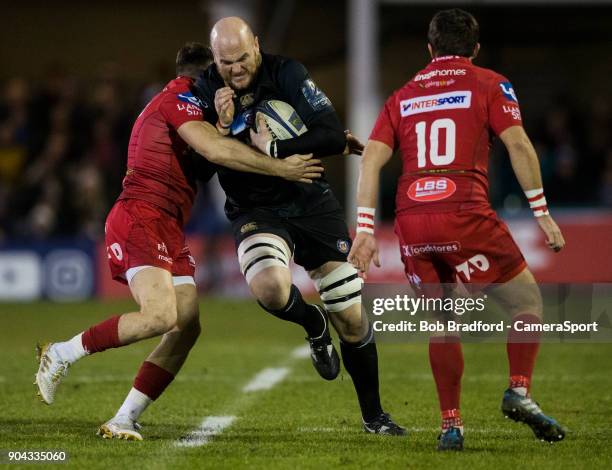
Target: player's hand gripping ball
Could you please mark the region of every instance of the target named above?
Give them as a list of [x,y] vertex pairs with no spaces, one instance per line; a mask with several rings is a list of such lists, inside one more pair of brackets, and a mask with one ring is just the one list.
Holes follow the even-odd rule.
[[[255,114],[256,118],[254,123],[257,132],[251,131],[251,143],[264,153],[268,153],[268,145],[271,140],[284,140],[293,138],[303,134],[308,130],[300,117],[292,106],[285,102],[277,100],[264,100],[256,107]],[[275,156],[273,152],[271,156]]]

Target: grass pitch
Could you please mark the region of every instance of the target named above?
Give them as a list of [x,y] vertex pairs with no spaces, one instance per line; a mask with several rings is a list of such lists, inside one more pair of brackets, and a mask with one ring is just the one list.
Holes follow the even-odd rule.
[[[177,379],[160,399],[142,416],[144,442],[105,441],[95,435],[98,426],[112,416],[122,401],[142,360],[156,343],[152,340],[85,358],[71,369],[51,407],[37,401],[32,380],[37,367],[33,347],[38,339],[63,340],[110,315],[134,309],[130,302],[101,303],[0,305],[0,450],[63,450],[69,454],[68,466],[82,468],[358,468],[587,468],[611,468],[612,460],[612,344],[544,344],[541,349],[533,387],[534,397],[569,430],[565,441],[552,445],[537,441],[527,427],[504,419],[498,408],[506,385],[507,365],[503,344],[466,345],[462,408],[466,425],[465,452],[441,454],[435,451],[439,420],[434,386],[429,369],[426,345],[379,344],[381,391],[384,408],[411,433],[405,439],[366,435],[361,430],[357,403],[347,372],[331,383],[318,378],[308,359],[292,359],[289,352],[304,343],[301,329],[270,317],[253,303],[205,299],[201,306],[204,333]],[[177,440],[196,429],[206,416],[237,416],[233,424],[206,444],[191,448],[176,447]],[[245,394],[242,389],[262,368],[288,366],[291,373],[274,388]]]

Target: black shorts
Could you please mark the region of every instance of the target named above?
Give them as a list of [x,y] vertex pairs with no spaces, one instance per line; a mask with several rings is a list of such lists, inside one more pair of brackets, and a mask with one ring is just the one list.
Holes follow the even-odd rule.
[[310,214],[302,216],[284,217],[279,216],[274,210],[260,208],[252,210],[242,214],[232,221],[232,228],[237,248],[244,239],[258,233],[267,233],[276,235],[284,239],[294,255],[294,262],[308,271],[315,269],[330,261],[346,261],[351,247],[351,241],[342,208],[330,211]]

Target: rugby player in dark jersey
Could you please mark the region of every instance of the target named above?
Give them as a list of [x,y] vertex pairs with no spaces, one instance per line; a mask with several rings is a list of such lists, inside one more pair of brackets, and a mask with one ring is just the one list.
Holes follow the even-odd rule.
[[[250,174],[218,167],[219,181],[227,196],[225,211],[232,224],[241,270],[261,307],[278,318],[301,325],[307,334],[314,366],[323,378],[331,381],[339,374],[339,359],[329,333],[329,319],[339,334],[343,362],[353,381],[359,401],[365,430],[370,433],[405,435],[405,430],[393,422],[380,406],[377,352],[369,322],[361,308],[361,280],[357,271],[347,260],[351,242],[342,208],[324,177],[309,185],[284,181],[280,178]],[[330,101],[309,76],[303,65],[294,60],[260,52],[257,38],[241,18],[231,17],[220,20],[210,33],[214,62],[196,82],[196,94],[211,111],[205,117],[221,134],[247,141],[269,155],[282,159],[294,153],[312,153],[317,157],[342,154],[347,146],[347,137]],[[264,100],[275,99],[291,104],[309,130],[291,140],[275,141],[263,125],[258,133],[254,132],[255,107]],[[307,304],[292,281],[289,264],[292,259],[305,269],[315,284],[325,307]]]

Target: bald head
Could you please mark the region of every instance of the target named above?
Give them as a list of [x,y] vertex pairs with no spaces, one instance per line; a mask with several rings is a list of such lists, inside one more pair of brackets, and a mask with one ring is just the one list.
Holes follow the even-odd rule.
[[261,61],[258,40],[247,23],[239,17],[226,17],[218,21],[211,30],[210,42],[217,68],[227,85],[237,90],[248,88],[256,74]]
[[249,25],[242,19],[238,17],[227,17],[221,19],[213,26],[210,37],[211,48],[215,48],[231,46],[236,47],[243,44],[244,45],[253,44],[255,37]]

